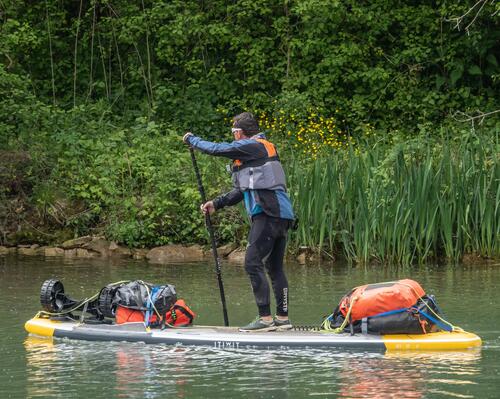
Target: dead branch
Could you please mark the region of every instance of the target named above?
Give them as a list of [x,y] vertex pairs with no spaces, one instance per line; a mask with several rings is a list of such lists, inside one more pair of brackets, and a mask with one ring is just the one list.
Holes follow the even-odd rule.
[[[445,20],[448,22],[453,22],[455,25],[455,29],[461,31],[461,25],[465,18],[471,13],[475,12],[474,16],[471,21],[465,26],[465,30],[469,35],[469,28],[473,25],[485,6],[490,0],[478,0],[469,10],[462,15],[457,17],[450,18]],[[497,10],[491,15],[493,16],[499,11]],[[496,0],[491,0],[492,5]]]
[[468,114],[464,112],[460,111],[455,112],[453,116],[454,119],[460,122],[470,122],[474,123],[477,119],[479,125],[482,124],[485,118],[492,115],[500,112],[500,109],[497,110],[489,112],[486,113],[479,110],[478,111],[477,110],[475,115]]
[[5,55],[9,62],[9,63],[6,67],[6,69],[10,69],[11,67],[14,63],[14,62],[10,56],[6,53],[3,55]]
[[45,1],[46,15],[47,28],[49,43],[50,60],[51,72],[51,77],[52,95],[53,103],[54,107],[56,105],[55,84],[54,65],[53,54],[52,42],[50,26],[50,19],[47,0]]

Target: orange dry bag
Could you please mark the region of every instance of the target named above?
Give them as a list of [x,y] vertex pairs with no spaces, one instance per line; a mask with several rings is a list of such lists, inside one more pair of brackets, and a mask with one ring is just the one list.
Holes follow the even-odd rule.
[[[196,314],[186,305],[184,300],[180,299],[170,308],[162,318],[166,324],[171,326],[180,327],[191,325]],[[144,322],[145,316],[145,312],[137,309],[132,309],[118,305],[116,310],[115,317],[116,323],[119,324],[134,322]],[[149,324],[152,327],[157,327],[162,324],[155,313],[150,317]]]
[[333,313],[324,320],[322,327],[328,331],[370,334],[423,334],[439,330],[451,331],[453,327],[440,316],[441,312],[432,295],[426,295],[421,286],[415,281],[407,279],[391,282],[364,285],[356,288],[343,297]]
[[345,318],[350,310],[350,321],[353,322],[368,317],[397,309],[408,308],[416,304],[419,299],[425,295],[425,293],[421,286],[415,281],[408,279],[398,281],[364,285],[353,289],[350,293],[343,297],[339,305],[339,310]]
[[[140,310],[132,309],[128,308],[118,305],[116,310],[115,317],[116,323],[119,324],[134,322],[144,322],[145,317],[145,313]],[[158,317],[154,314],[150,318],[150,323],[156,322]]]

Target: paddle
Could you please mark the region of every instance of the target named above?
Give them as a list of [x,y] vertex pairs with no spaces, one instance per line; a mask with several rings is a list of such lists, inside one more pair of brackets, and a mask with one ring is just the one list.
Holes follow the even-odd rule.
[[[205,213],[205,221],[207,229],[209,233],[211,243],[212,251],[214,258],[215,262],[215,266],[218,282],[222,305],[224,321],[224,326],[229,326],[228,316],[227,311],[224,290],[221,272],[221,268],[220,261],[218,256],[214,231],[209,212]],[[193,166],[196,175],[198,186],[199,192],[204,205],[207,201],[205,191],[203,186],[200,172],[197,163],[193,147],[189,147],[190,152]]]

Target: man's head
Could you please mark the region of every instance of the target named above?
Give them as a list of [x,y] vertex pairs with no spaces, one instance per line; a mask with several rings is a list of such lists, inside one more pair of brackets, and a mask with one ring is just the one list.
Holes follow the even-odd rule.
[[233,132],[237,141],[241,139],[250,137],[260,132],[259,126],[257,121],[251,113],[247,112],[242,113],[237,115],[233,118]]

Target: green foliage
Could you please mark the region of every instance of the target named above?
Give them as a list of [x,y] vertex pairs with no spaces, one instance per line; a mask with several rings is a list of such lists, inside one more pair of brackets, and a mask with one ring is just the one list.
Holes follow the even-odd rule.
[[412,128],[426,121],[439,122],[457,110],[480,109],[487,111],[498,108],[500,35],[499,19],[494,2],[488,2],[466,34],[455,28],[452,18],[465,13],[476,2],[406,2],[379,0],[368,2],[328,0],[283,1],[269,0],[227,2],[218,0],[207,3],[195,1],[99,1],[63,2],[50,0],[28,4],[17,0],[9,2],[2,14],[4,22],[0,36],[0,52],[10,73],[31,78],[33,90],[41,101],[59,104],[63,107],[104,100],[119,114],[147,115],[207,134],[213,134],[213,127],[222,128],[222,119],[216,110],[223,106],[231,115],[247,107],[273,113],[273,99],[279,99],[278,110],[300,98],[300,105],[318,107],[332,114],[335,109],[341,109],[347,126],[352,128],[363,122],[369,122],[380,128]]
[[[90,218],[92,225],[102,226],[107,236],[131,246],[159,245],[174,242],[204,242],[206,234],[199,209],[200,201],[188,151],[177,132],[148,120],[139,118],[128,128],[116,128],[108,119],[97,123],[93,117],[70,129],[54,133],[55,152],[61,155],[53,172],[54,178],[63,179],[69,189],[65,192],[72,199],[86,204],[86,211],[70,222],[81,228],[92,214],[95,219]],[[81,110],[87,115],[91,109],[73,109],[71,119],[77,119]],[[202,159],[203,171],[214,163],[210,160]],[[213,175],[210,186],[219,187]]]

